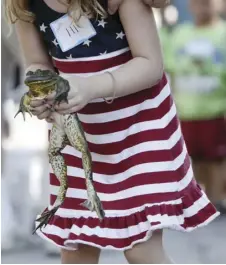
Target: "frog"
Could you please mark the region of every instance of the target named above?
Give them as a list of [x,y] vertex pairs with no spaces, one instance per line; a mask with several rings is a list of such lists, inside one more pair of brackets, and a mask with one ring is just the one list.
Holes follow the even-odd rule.
[[[88,199],[81,203],[81,205],[91,211],[95,211],[100,221],[104,220],[105,214],[102,204],[93,183],[92,159],[91,155],[83,128],[77,113],[72,113],[70,114],[57,114],[59,122],[53,122],[49,142],[48,152],[49,162],[51,165],[54,173],[60,183],[59,190],[54,204],[41,214],[42,215],[35,220],[39,223],[33,232],[34,234],[39,229],[41,229],[47,225],[65,200],[68,187],[67,168],[62,151],[67,145],[70,145],[80,152],[81,152],[82,162],[85,178]],[[21,112],[25,121],[25,113],[29,113],[32,117],[31,107],[30,104],[33,99],[45,100],[47,96],[54,92],[55,94],[52,106],[53,111],[55,105],[64,102],[68,103],[68,94],[70,90],[70,85],[68,81],[52,70],[44,70],[38,69],[35,71],[28,71],[24,83],[28,87],[28,91],[21,98],[18,112],[16,113],[15,117]]]

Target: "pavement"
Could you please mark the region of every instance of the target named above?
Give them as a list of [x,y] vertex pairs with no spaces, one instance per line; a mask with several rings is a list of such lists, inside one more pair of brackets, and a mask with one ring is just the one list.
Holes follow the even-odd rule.
[[[164,245],[167,253],[175,264],[226,264],[226,217],[219,217],[219,218],[206,227],[198,229],[196,231],[189,233],[185,233],[169,230],[164,231]],[[15,251],[2,252],[2,260],[1,264],[60,264],[60,259],[59,255],[47,255],[46,251],[41,242],[35,240],[36,243],[27,245],[14,250]],[[127,264],[122,252],[114,251],[102,251],[100,260],[100,264]]]

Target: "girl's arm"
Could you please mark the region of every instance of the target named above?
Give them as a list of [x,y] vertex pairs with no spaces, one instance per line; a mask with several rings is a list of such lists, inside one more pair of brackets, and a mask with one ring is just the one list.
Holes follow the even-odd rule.
[[[151,7],[156,8],[163,8],[170,4],[170,0],[143,0],[143,2]],[[123,0],[108,0],[108,4],[109,12],[110,14],[114,14],[118,9]]]
[[[44,46],[44,45],[36,28],[32,23],[29,23],[18,20],[15,25],[18,38],[23,56],[24,62],[26,68],[26,72],[29,70],[34,71],[37,69],[41,69],[45,70],[49,69],[52,70],[54,69],[47,51]],[[35,115],[40,119],[46,119],[50,116],[51,112],[48,108],[48,105],[44,105],[40,100],[38,101],[32,101],[31,106],[36,108],[33,110],[31,109],[33,115]]]
[[[129,44],[132,54],[134,58],[130,61],[116,70],[112,72],[116,82],[114,86],[116,96],[119,97],[134,93],[151,87],[157,83],[162,78],[163,72],[163,62],[160,44],[155,22],[152,10],[145,5],[141,0],[124,0],[120,8],[120,16]],[[69,104],[63,104],[55,108],[61,113],[66,113],[76,111],[80,109],[92,99],[104,97],[104,98],[113,96],[113,83],[110,75],[106,73],[85,78],[80,78],[73,76],[67,78],[72,88],[71,91],[71,96],[69,93]],[[73,87],[75,88],[79,87],[80,92],[78,94]]]
[[20,44],[20,46],[23,56],[25,67],[32,71],[38,69],[53,69],[53,65],[52,64],[49,56],[46,50],[38,32],[34,24],[18,20],[15,25],[16,29],[17,36]]

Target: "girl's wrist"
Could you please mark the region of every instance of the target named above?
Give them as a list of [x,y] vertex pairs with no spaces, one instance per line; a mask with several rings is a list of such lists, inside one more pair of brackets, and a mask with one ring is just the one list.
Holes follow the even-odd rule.
[[115,87],[114,88],[114,83],[111,76],[107,73],[104,73],[100,75],[96,75],[89,77],[85,78],[81,78],[80,83],[81,88],[86,90],[89,96],[90,101],[99,98],[104,98],[111,97],[113,96]]

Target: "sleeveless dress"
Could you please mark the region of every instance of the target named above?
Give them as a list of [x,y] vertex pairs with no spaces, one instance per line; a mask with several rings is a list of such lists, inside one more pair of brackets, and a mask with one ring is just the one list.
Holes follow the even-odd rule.
[[[125,97],[118,98],[111,104],[106,104],[103,99],[98,99],[91,102],[77,113],[84,129],[93,161],[93,174],[95,187],[106,213],[106,217],[100,222],[95,212],[91,212],[79,205],[87,198],[85,182],[80,153],[70,146],[66,146],[63,152],[67,167],[69,186],[65,201],[45,228],[37,231],[38,235],[60,247],[72,250],[77,249],[79,243],[90,245],[103,249],[109,249],[124,250],[132,248],[134,244],[148,240],[155,229],[169,228],[184,231],[189,231],[207,224],[219,215],[204,193],[194,179],[189,156],[182,136],[175,105],[171,96],[170,87],[164,74],[158,84],[152,87]],[[31,7],[36,16],[35,23],[52,58],[54,65],[62,76],[78,75],[84,77],[95,74],[116,69],[133,58],[131,53],[118,15],[110,16],[106,19],[90,20],[98,35],[66,52],[62,52],[50,27],[50,23],[64,15],[52,10],[42,0],[33,0]],[[54,202],[59,188],[59,182],[50,168],[50,196],[51,206]]]

